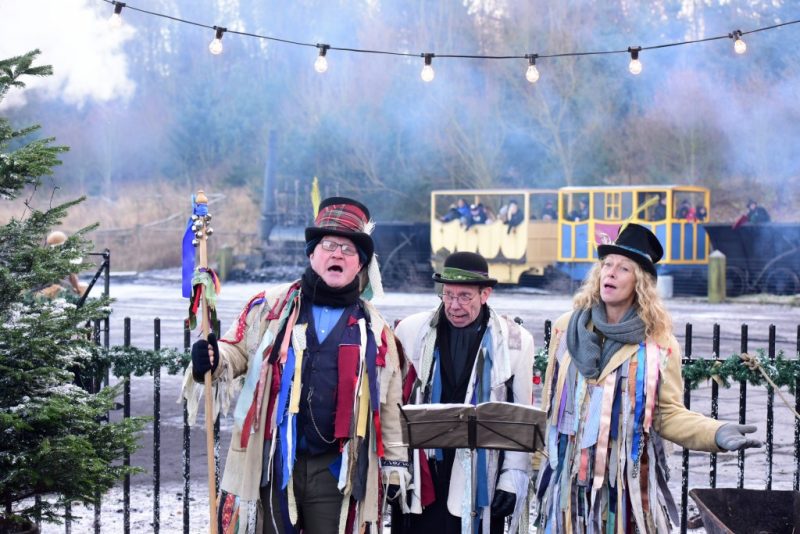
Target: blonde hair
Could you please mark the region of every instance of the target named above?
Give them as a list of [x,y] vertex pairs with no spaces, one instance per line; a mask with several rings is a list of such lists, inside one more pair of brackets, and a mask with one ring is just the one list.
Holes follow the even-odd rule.
[[[642,319],[646,327],[645,334],[647,338],[652,338],[663,345],[667,343],[672,332],[672,319],[657,291],[656,279],[642,269],[638,264],[634,262],[635,290],[633,305],[636,307],[638,316]],[[602,263],[598,262],[593,266],[573,300],[573,306],[574,310],[588,309],[601,302],[600,295],[600,275]]]

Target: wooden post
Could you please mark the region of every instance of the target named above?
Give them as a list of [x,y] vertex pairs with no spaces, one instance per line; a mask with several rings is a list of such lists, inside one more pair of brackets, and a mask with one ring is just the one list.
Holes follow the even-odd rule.
[[218,259],[219,257],[217,274],[221,282],[225,282],[227,280],[233,265],[233,249],[229,246],[223,246],[219,251]]
[[[209,529],[210,534],[216,534],[216,487],[215,472],[213,403],[212,392],[212,371],[208,370],[204,377],[205,418],[207,457],[210,524]],[[199,268],[208,268],[207,247],[208,228],[206,219],[202,217],[196,221],[203,226],[198,237]],[[201,301],[201,323],[203,338],[207,340],[210,332],[209,315],[205,297]],[[199,190],[196,196],[196,204],[207,206],[208,200],[203,190]],[[219,356],[215,354],[210,358],[212,369],[214,363],[213,359]]]
[[708,273],[708,303],[720,303],[724,301],[726,297],[726,257],[721,251],[717,250],[709,254]]

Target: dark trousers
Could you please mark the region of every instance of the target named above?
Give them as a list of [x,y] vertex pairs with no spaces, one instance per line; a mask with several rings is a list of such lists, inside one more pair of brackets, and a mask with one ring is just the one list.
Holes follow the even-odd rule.
[[[392,513],[391,530],[392,534],[417,534],[421,533],[448,534],[461,534],[461,518],[450,514],[447,505],[447,501],[454,454],[454,450],[444,450],[445,458],[443,462],[438,462],[432,457],[429,461],[436,500],[424,509],[422,514],[402,514],[400,508],[396,504],[392,505]],[[502,534],[504,530],[505,517],[492,517],[490,524],[490,534]],[[482,526],[475,531],[482,532]]]
[[[299,452],[294,466],[293,475],[294,495],[298,511],[297,531],[303,530],[304,534],[327,534],[338,531],[339,520],[343,497],[337,486],[338,482],[328,467],[338,459],[339,453],[335,451],[315,456],[309,456]],[[261,499],[265,506],[264,534],[284,534],[280,500],[280,484],[278,476],[273,476],[270,486],[261,488]],[[271,508],[274,512],[274,525],[270,507],[265,503],[271,503]]]

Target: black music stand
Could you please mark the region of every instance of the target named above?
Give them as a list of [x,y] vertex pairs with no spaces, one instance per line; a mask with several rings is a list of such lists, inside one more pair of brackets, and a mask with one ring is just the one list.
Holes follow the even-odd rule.
[[487,402],[475,406],[468,404],[424,404],[399,407],[406,424],[402,425],[403,439],[411,449],[453,448],[470,448],[471,462],[472,490],[471,500],[472,530],[477,513],[475,504],[476,486],[476,448],[526,452],[532,453],[544,447],[544,428],[546,424],[546,412],[532,407],[506,402]]

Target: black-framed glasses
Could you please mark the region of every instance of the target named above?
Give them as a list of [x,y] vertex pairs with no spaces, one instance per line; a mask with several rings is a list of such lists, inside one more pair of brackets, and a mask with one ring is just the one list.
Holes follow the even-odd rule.
[[464,293],[454,294],[447,292],[445,292],[440,295],[440,297],[445,304],[449,304],[456,300],[462,305],[467,305],[479,294],[475,293]]
[[333,253],[337,248],[341,248],[341,253],[346,256],[354,256],[358,254],[357,248],[353,245],[345,243],[339,243],[331,240],[327,240],[323,239],[320,244],[323,250]]

